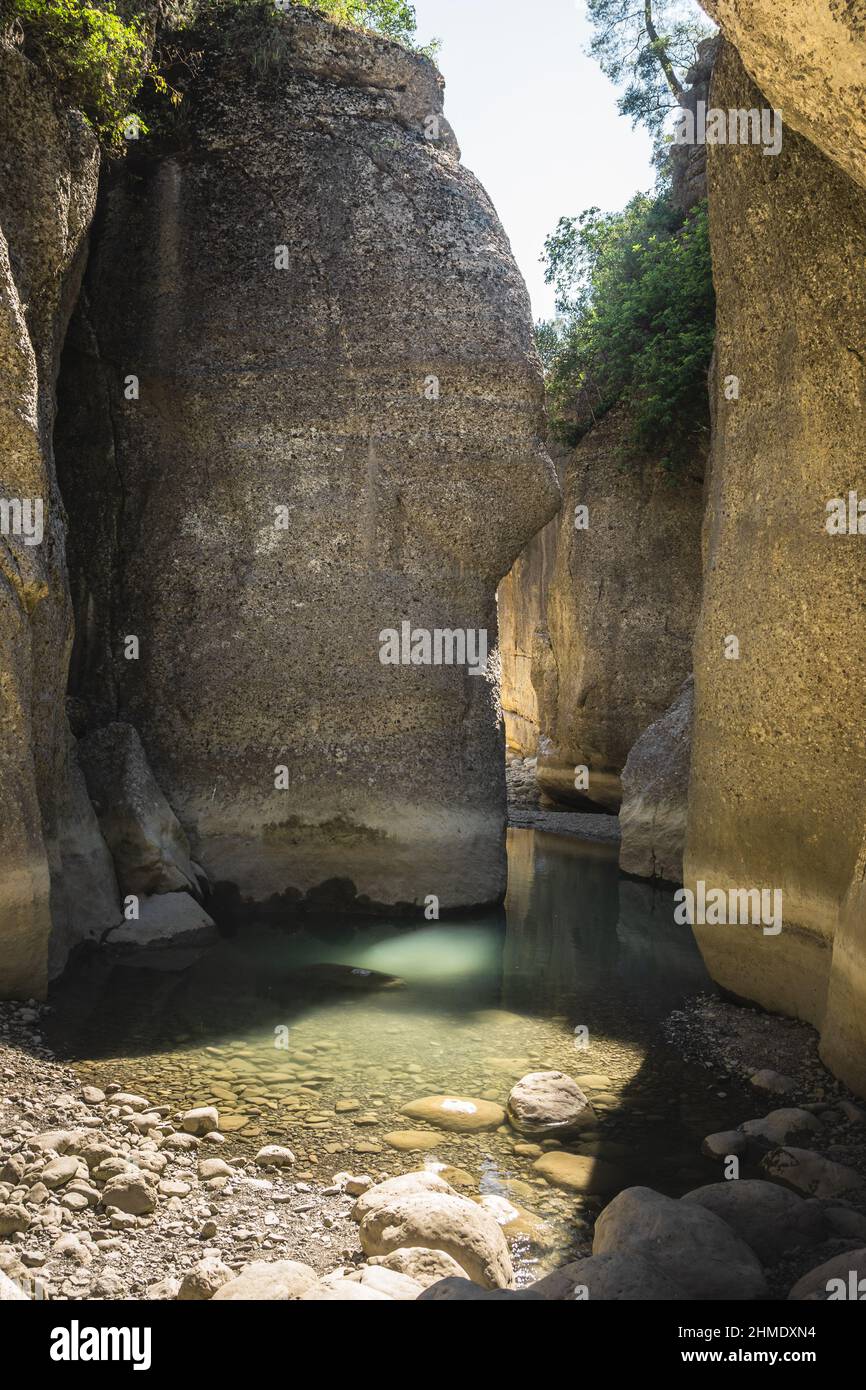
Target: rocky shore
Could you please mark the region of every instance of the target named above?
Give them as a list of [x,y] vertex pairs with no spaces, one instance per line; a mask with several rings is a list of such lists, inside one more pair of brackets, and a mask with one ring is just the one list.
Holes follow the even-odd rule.
[[[637,1185],[618,1192],[596,1219],[590,1254],[515,1290],[511,1246],[522,1230],[508,1199],[470,1197],[455,1172],[420,1168],[397,1175],[342,1172],[325,1184],[300,1179],[293,1152],[285,1144],[267,1143],[254,1155],[235,1152],[213,1105],[180,1110],[124,1089],[123,1077],[102,1089],[84,1085],[73,1069],[60,1065],[43,1042],[41,1009],[34,1005],[0,1005],[0,1300],[336,1300],[495,1299],[550,1300],[819,1299],[849,1297],[866,1273],[866,1114],[816,1060],[812,1029],[714,1000],[699,1000],[669,1021],[669,1029],[704,1065],[746,1073],[768,1113],[704,1140],[704,1153],[718,1160],[722,1179],[677,1198]],[[556,1071],[526,1075],[511,1088],[506,1107],[465,1097],[429,1096],[405,1108],[411,1124],[482,1131],[507,1125],[548,1184],[579,1192],[584,1168],[602,1162],[578,1150],[596,1119],[591,1100],[572,1078]]]

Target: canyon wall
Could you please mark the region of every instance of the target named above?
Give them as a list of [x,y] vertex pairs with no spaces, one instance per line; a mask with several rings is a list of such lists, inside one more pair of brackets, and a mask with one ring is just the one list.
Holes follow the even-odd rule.
[[[685,871],[686,886],[781,889],[785,925],[780,935],[764,934],[760,925],[697,926],[697,935],[711,974],[732,992],[808,1020],[822,1029],[825,1060],[850,1084],[866,1092],[866,992],[862,890],[866,817],[866,747],[863,730],[866,676],[866,554],[862,535],[827,533],[827,503],[863,486],[866,446],[866,192],[848,176],[855,139],[837,110],[832,145],[826,153],[789,128],[777,159],[751,145],[709,148],[711,238],[718,303],[717,365],[713,384],[715,423],[706,521],[704,598],[695,644],[695,721]],[[713,106],[732,109],[766,105],[733,47],[724,47],[710,95]],[[820,52],[820,28],[812,24],[809,53],[826,80],[814,79],[816,93],[834,81],[835,46]],[[774,102],[798,111],[799,77],[779,69],[770,87]],[[770,53],[767,36],[779,32],[769,21],[763,36],[743,37],[743,54]],[[732,6],[745,17],[768,6]],[[820,121],[808,133],[824,139]]]
[[[631,748],[642,731],[668,709],[690,669],[692,636],[700,599],[700,538],[703,487],[700,475],[673,479],[654,458],[640,458],[628,441],[628,421],[620,411],[604,418],[561,463],[563,505],[559,516],[527,548],[500,594],[500,610],[510,610],[507,623],[524,634],[522,652],[503,650],[503,707],[532,710],[524,695],[527,665],[536,704],[539,785],[552,800],[579,805],[593,804],[615,812],[621,800],[620,774]],[[575,789],[575,768],[588,768],[588,786]],[[588,508],[587,526],[575,513],[578,507]]]
[[447,908],[496,900],[505,887],[503,768],[494,689],[485,677],[459,664],[383,664],[381,633],[391,629],[485,632],[491,653],[496,645],[495,587],[525,543],[558,506],[558,483],[543,444],[542,382],[533,344],[528,296],[491,203],[465,167],[442,111],[442,82],[432,63],[391,43],[335,27],[302,10],[275,18],[265,44],[227,26],[218,46],[194,34],[185,41],[204,52],[177,128],[131,152],[106,181],[79,313],[70,333],[57,447],[74,540],[73,581],[79,635],[72,669],[76,713],[88,735],[114,720],[137,728],[158,785],[183,826],[194,856],[227,900],[290,902],[329,880],[343,880],[342,896],[381,904],[420,903],[431,893]]
[[97,934],[120,919],[119,899],[110,860],[95,825],[67,727],[64,705],[68,657],[72,641],[72,611],[66,573],[64,512],[55,473],[52,437],[59,352],[83,268],[87,230],[95,205],[99,157],[96,141],[80,114],[56,105],[51,89],[33,65],[16,50],[0,45],[0,139],[3,174],[0,184],[0,500],[3,510],[0,532],[0,997],[44,993],[51,954],[51,970],[60,969],[70,948],[81,938]]

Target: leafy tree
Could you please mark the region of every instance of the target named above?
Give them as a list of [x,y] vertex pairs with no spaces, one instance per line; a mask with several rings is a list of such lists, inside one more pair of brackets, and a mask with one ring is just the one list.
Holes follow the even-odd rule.
[[708,427],[707,373],[713,346],[715,309],[705,203],[684,215],[665,193],[636,195],[621,213],[603,214],[593,207],[577,218],[563,218],[545,244],[546,280],[555,286],[558,320],[538,326],[539,348],[546,370],[554,432],[572,444],[617,403],[626,405],[633,425],[631,442],[637,449],[660,453],[669,468],[683,468],[703,450]]
[[587,10],[594,32],[589,52],[598,60],[603,71],[619,87],[625,87],[618,104],[621,113],[630,116],[634,125],[643,124],[658,138],[667,114],[680,103],[685,75],[695,61],[698,43],[716,32],[694,0],[587,0]]
[[144,13],[127,20],[118,12],[112,0],[90,3],[86,0],[3,0],[2,16],[6,30],[21,42],[25,52],[51,79],[61,98],[81,108],[107,144],[115,143],[148,68],[148,46]]

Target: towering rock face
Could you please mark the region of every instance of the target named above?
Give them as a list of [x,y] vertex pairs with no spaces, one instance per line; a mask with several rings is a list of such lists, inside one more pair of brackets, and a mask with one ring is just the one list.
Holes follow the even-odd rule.
[[78,113],[58,109],[41,75],[17,50],[0,47],[0,437],[0,996],[39,995],[45,991],[52,919],[56,928],[51,967],[58,969],[75,941],[115,923],[120,915],[110,862],[99,843],[68,735],[64,706],[73,621],[66,573],[64,512],[56,481],[52,445],[57,367],[63,336],[81,276],[86,234],[95,202],[99,157],[95,139]]
[[[136,726],[159,784],[208,874],[252,901],[302,891],[339,876],[375,902],[470,904],[496,899],[505,887],[501,735],[481,646],[475,674],[461,658],[462,637],[496,646],[495,587],[529,536],[546,522],[559,502],[555,474],[541,443],[542,391],[526,292],[488,197],[465,169],[442,111],[441,82],[433,65],[388,42],[341,30],[304,11],[291,11],[249,42],[245,29],[204,53],[202,69],[186,100],[184,131],[155,153],[133,153],[109,184],[66,367],[66,407],[58,444],[76,544],[73,583],[80,629],[74,684],[90,730],[115,718]],[[415,664],[390,664],[387,631],[446,630],[445,663],[456,631],[456,664],[426,664],[423,640],[414,640]]]
[[[653,458],[636,458],[629,448],[627,421],[613,412],[588,434],[562,467],[563,508],[556,520],[527,549],[500,595],[500,607],[514,609],[514,596],[528,574],[534,578],[508,622],[524,633],[522,660],[527,646],[540,732],[538,780],[544,792],[557,801],[584,805],[587,800],[613,811],[621,800],[620,774],[634,741],[671,703],[689,670],[691,641],[700,599],[700,537],[702,486],[700,477],[672,480]],[[503,705],[518,705],[526,675],[509,650],[503,650]],[[588,785],[576,787],[576,768],[588,768]]]
[[[697,926],[698,937],[710,970],[724,986],[765,1006],[806,1018],[822,1029],[825,1060],[845,1079],[866,1092],[866,990],[862,893],[866,815],[866,744],[862,735],[866,681],[866,541],[857,534],[829,534],[827,503],[863,486],[862,458],[866,449],[864,366],[866,359],[866,192],[808,141],[787,129],[779,158],[765,157],[757,146],[711,147],[709,154],[711,232],[718,303],[716,422],[706,523],[705,595],[695,645],[696,709],[685,875],[686,886],[781,889],[785,924],[780,935],[764,934],[760,925]],[[735,51],[727,46],[717,67],[711,97],[713,106],[730,109],[764,105]],[[724,388],[739,380],[739,400]],[[827,82],[833,53],[820,68]],[[786,92],[773,91],[784,110]]]
[[[499,639],[501,662],[501,701],[508,749],[521,755],[532,756],[537,753],[543,718],[555,706],[557,678],[556,663],[547,626],[547,598],[555,567],[557,543],[560,532],[559,520],[555,517],[531,540],[500,584],[498,593]],[[552,453],[557,471],[562,477],[569,455],[566,450],[554,447]]]
[[704,9],[718,22],[727,38],[736,46],[747,70],[770,103],[782,109],[786,125],[809,139],[860,184],[866,185],[866,4],[861,0],[776,0],[701,0]]

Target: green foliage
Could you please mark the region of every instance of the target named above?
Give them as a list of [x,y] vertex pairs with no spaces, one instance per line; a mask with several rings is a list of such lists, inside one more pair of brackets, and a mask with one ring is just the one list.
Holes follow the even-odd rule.
[[706,205],[701,204],[686,215],[675,209],[666,193],[635,196],[621,213],[604,215],[593,207],[577,218],[563,218],[545,244],[546,280],[556,287],[557,320],[538,326],[538,345],[546,370],[553,427],[560,438],[573,443],[614,405],[624,404],[633,423],[632,443],[638,450],[662,453],[669,468],[685,467],[703,449],[708,428],[707,374],[713,347],[715,314]]
[[[155,119],[160,124],[159,105],[178,104],[182,94],[166,80],[161,40],[157,39],[157,62],[149,61],[153,29],[183,28],[203,18],[216,25],[245,13],[258,28],[279,20],[280,10],[273,4],[255,0],[0,0],[0,24],[22,43],[25,52],[50,78],[61,99],[82,109],[107,147],[121,148],[124,126],[146,81]],[[342,24],[370,30],[412,47],[417,25],[414,8],[407,0],[291,0]],[[432,56],[435,44],[423,50]]]
[[51,78],[62,98],[81,109],[107,144],[116,143],[146,71],[148,50],[143,20],[135,17],[128,22],[119,15],[112,0],[90,3],[86,0],[5,0],[4,12],[23,39],[24,52]]
[[621,113],[630,116],[634,125],[643,124],[658,138],[667,114],[677,106],[686,74],[695,61],[698,44],[716,31],[694,0],[587,0],[588,15],[593,28],[590,52],[616,86],[624,89],[618,104]]
[[416,17],[413,5],[403,0],[293,0],[297,4],[319,11],[336,22],[369,29],[409,46],[413,45],[416,29]]

